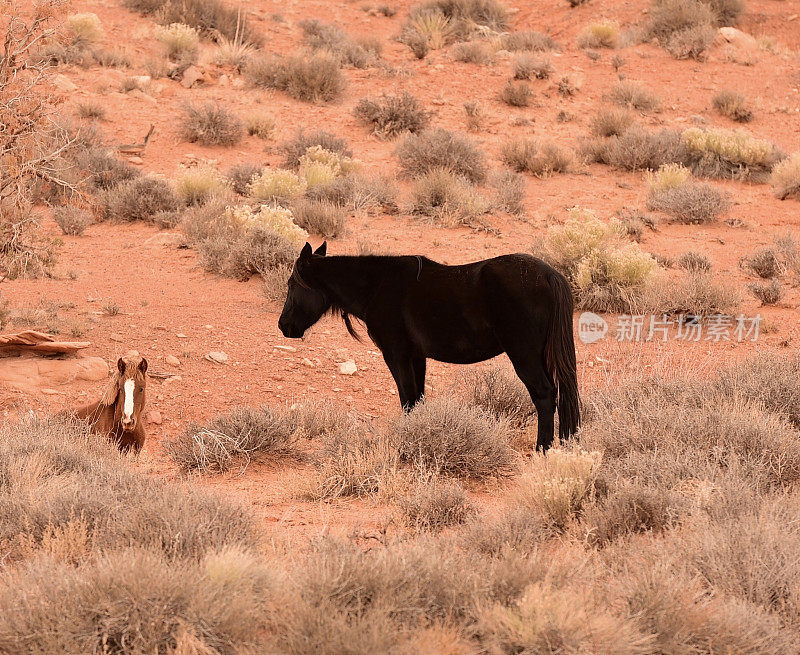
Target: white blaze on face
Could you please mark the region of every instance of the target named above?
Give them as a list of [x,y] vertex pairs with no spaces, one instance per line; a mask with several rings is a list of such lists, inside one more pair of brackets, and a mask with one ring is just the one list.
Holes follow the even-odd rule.
[[134,407],[134,392],[135,382],[132,378],[125,381],[123,388],[123,396],[124,400],[122,421],[125,423],[129,422],[132,418]]

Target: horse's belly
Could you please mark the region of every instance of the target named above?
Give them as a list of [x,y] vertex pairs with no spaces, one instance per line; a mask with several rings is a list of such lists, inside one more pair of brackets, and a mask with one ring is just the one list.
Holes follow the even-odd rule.
[[442,362],[460,364],[469,364],[487,360],[496,356],[504,351],[493,335],[461,334],[452,336],[447,340],[439,340],[435,342],[422,340],[422,349],[426,357]]

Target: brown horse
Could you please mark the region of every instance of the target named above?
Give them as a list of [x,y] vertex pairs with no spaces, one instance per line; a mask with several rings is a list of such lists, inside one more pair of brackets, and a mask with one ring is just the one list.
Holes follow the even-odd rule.
[[141,417],[146,398],[146,373],[148,364],[146,359],[138,355],[130,354],[120,358],[117,363],[118,369],[100,400],[67,412],[66,415],[86,421],[93,430],[115,442],[123,453],[133,450],[136,454],[141,450],[146,438],[143,421]]

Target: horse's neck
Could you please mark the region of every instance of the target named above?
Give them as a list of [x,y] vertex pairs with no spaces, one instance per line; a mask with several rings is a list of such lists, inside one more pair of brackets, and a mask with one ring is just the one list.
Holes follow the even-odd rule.
[[320,259],[318,265],[319,277],[323,282],[329,294],[333,306],[357,317],[363,319],[363,314],[379,288],[382,281],[389,275],[396,284],[408,266],[404,257],[359,257],[333,256]]

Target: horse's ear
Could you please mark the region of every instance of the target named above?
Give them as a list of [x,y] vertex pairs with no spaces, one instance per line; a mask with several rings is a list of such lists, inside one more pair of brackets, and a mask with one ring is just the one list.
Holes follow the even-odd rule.
[[142,358],[138,366],[139,369],[142,374],[146,374],[148,367],[148,363],[146,359]]
[[299,258],[301,260],[305,260],[310,259],[313,253],[311,245],[307,241],[301,251]]
[[327,252],[327,241],[323,241],[323,243],[315,250],[313,254],[315,255],[326,256]]
[[121,356],[118,360],[117,365],[119,372],[120,373],[124,375],[126,367],[126,362],[125,361]]

